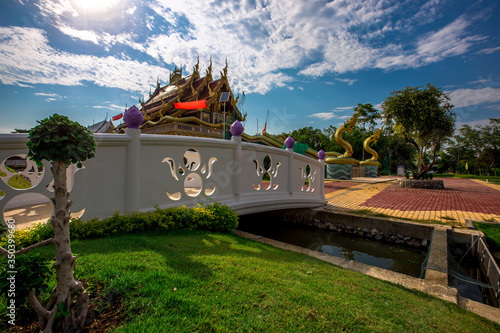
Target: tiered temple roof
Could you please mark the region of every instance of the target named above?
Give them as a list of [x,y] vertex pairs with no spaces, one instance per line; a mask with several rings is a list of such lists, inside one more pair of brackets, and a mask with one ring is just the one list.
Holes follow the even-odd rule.
[[[221,137],[225,113],[226,124],[230,124],[236,120],[244,121],[246,117],[238,109],[237,105],[239,96],[235,97],[230,88],[227,76],[227,65],[220,74],[220,78],[214,80],[212,76],[212,60],[203,77],[199,74],[199,61],[194,67],[191,75],[182,78],[182,68],[176,68],[170,76],[170,81],[168,85],[162,87],[158,80],[156,89],[151,93],[146,101],[140,101],[144,117],[144,123],[141,127],[142,133],[161,134],[168,134],[215,137]],[[190,110],[177,109],[174,103],[190,102],[205,100],[207,107],[202,109]],[[229,101],[220,103],[220,97],[223,92],[229,92]]]

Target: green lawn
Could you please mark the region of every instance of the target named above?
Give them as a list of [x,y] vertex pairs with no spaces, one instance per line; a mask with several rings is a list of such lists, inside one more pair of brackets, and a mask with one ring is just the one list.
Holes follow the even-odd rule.
[[500,184],[500,176],[483,176],[468,174],[462,174],[448,173],[446,174],[434,174],[433,176],[434,178],[439,177],[452,178],[473,179],[477,179],[486,181],[487,178],[489,183],[490,182],[496,184]]
[[26,189],[31,188],[31,183],[20,175],[14,175],[8,180],[7,184],[13,188],[20,189]]
[[[374,332],[499,332],[500,326],[460,308],[456,305],[370,277],[336,267],[330,264],[296,253],[286,251],[236,236],[199,231],[155,232],[72,242],[74,253],[78,255],[76,266],[76,278],[88,280],[91,292],[101,287],[100,304],[110,304],[120,296],[127,320],[114,332]],[[53,258],[53,248],[36,249],[48,258]]]
[[474,224],[477,230],[482,231],[485,235],[486,236],[489,248],[494,251],[500,251],[500,225],[496,224],[491,224],[474,222]]

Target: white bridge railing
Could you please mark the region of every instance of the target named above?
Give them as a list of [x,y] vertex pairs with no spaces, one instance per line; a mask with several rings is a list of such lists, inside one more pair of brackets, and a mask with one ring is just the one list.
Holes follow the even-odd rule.
[[[75,166],[68,168],[68,187],[71,191],[70,198],[74,203],[70,210],[77,212],[84,210],[82,219],[110,216],[116,211],[125,212],[153,210],[156,205],[163,208],[181,205],[193,206],[213,201],[223,202],[241,214],[294,207],[314,207],[325,203],[323,187],[324,179],[324,162],[309,158],[291,151],[255,144],[241,142],[241,137],[234,137],[231,141],[205,138],[141,134],[140,129],[127,129],[126,134],[94,134],[97,147],[95,158],[83,162],[83,168],[77,170]],[[25,169],[15,172],[10,168],[6,168],[6,161],[25,157],[28,150],[26,146],[27,134],[0,134],[0,200],[0,212],[17,201],[23,202],[21,194],[32,193],[52,197],[50,163],[44,161],[43,171],[39,170],[35,163],[28,159]],[[14,188],[7,183],[14,176],[21,177],[31,185],[24,189]],[[265,174],[269,180],[262,181]],[[25,205],[32,199],[25,199]]]

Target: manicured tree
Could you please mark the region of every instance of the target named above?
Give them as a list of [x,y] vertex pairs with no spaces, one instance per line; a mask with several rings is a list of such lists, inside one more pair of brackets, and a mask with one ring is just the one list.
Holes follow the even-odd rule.
[[390,96],[386,98],[382,105],[384,115],[389,123],[392,119],[395,123],[394,129],[396,134],[402,136],[405,140],[416,148],[418,170],[417,177],[420,177],[432,168],[435,162],[442,145],[447,139],[453,135],[455,127],[455,115],[452,111],[453,105],[449,103],[450,97],[440,89],[431,84],[428,84],[424,87],[407,87],[402,90],[392,92]]
[[[54,232],[53,238],[46,240],[16,252],[16,254],[24,253],[34,248],[48,244],[54,244],[55,250],[55,261],[53,265],[56,272],[57,285],[52,291],[51,297],[45,307],[40,302],[34,289],[29,293],[28,302],[37,315],[40,326],[43,332],[74,332],[82,329],[86,319],[88,307],[88,294],[81,283],[74,279],[73,272],[76,258],[72,254],[70,240],[70,213],[69,208],[72,203],[67,190],[66,173],[68,165],[76,163],[81,167],[80,162],[93,157],[96,145],[93,136],[87,129],[76,122],[71,121],[65,116],[55,114],[52,116],[39,122],[37,126],[30,130],[28,146],[29,150],[28,155],[31,159],[37,162],[44,160],[52,162],[51,170],[54,178],[54,196],[52,200],[54,206],[53,215],[50,221]],[[3,254],[7,255],[5,249],[1,249]]]

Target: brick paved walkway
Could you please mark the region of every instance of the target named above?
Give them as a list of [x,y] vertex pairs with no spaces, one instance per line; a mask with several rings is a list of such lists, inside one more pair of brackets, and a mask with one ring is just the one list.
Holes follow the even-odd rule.
[[443,178],[445,190],[415,189],[397,187],[394,181],[374,184],[364,184],[349,182],[325,182],[325,195],[328,201],[328,209],[335,211],[354,211],[387,215],[392,217],[433,222],[439,221],[455,226],[465,227],[465,219],[480,220],[494,220],[500,223],[500,186],[476,180]]

